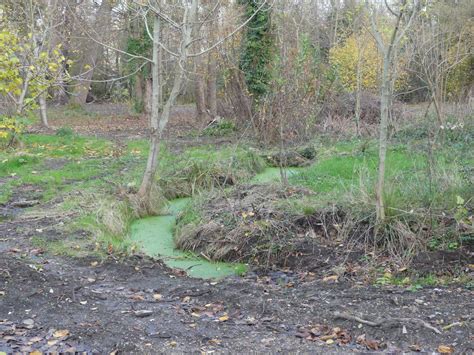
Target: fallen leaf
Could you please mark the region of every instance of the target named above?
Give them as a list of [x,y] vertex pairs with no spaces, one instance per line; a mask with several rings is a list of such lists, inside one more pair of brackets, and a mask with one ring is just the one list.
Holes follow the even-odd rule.
[[329,335],[325,335],[320,337],[320,340],[325,341],[336,338],[336,334],[331,334]]
[[323,278],[323,281],[326,282],[336,282],[338,280],[338,276],[336,275],[331,275],[333,276],[328,276]]
[[450,354],[454,352],[454,349],[452,347],[444,345],[440,345],[437,350],[438,350],[439,353],[444,354]]
[[61,330],[58,330],[53,333],[53,337],[56,338],[60,338],[65,337],[69,335],[69,330],[65,329]]
[[326,339],[326,344],[330,345],[334,343],[334,340],[332,339],[328,339],[327,341]]
[[380,348],[380,342],[375,340],[366,340],[365,343],[366,347],[371,350],[379,350]]
[[48,346],[52,346],[56,345],[59,341],[60,340],[50,340],[47,342]]
[[229,316],[226,314],[218,318],[219,322],[224,322],[228,320],[229,320]]
[[154,300],[158,301],[162,300],[162,295],[157,293],[153,295]]
[[129,298],[136,301],[143,301],[144,299],[144,297],[143,296],[138,294],[133,294],[135,295],[131,295]]
[[221,344],[221,340],[217,339],[212,339],[207,342],[212,345],[217,345]]
[[409,346],[409,349],[412,351],[417,352],[421,352],[422,349],[420,345],[416,344],[413,344]]
[[93,267],[94,267],[98,265],[98,262],[96,261],[94,261],[89,264]]

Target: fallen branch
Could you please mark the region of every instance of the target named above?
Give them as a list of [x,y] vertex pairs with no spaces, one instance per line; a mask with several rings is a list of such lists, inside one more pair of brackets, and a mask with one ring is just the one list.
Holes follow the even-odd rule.
[[9,205],[12,207],[23,208],[31,207],[39,204],[41,202],[38,200],[24,200],[20,201],[13,202]]
[[388,318],[375,321],[366,320],[356,316],[346,313],[337,312],[334,312],[334,317],[337,319],[342,319],[354,321],[373,327],[377,327],[392,323],[413,323],[431,330],[437,334],[441,334],[441,331],[422,320],[417,318]]

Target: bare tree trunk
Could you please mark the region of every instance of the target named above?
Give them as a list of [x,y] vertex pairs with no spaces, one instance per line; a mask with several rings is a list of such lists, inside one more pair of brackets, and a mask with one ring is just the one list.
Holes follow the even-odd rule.
[[209,55],[208,61],[207,92],[207,108],[210,116],[213,120],[217,115],[217,82],[216,84],[217,78],[217,65],[214,54],[212,51]]
[[148,156],[146,168],[143,177],[142,183],[139,190],[138,195],[142,197],[145,201],[149,201],[157,168],[160,147],[161,133],[158,129],[160,118],[160,108],[161,104],[160,100],[161,80],[161,46],[160,48],[161,37],[160,18],[156,15],[154,19],[153,36],[153,53],[152,76],[152,80],[147,80],[147,90],[150,85],[151,87],[151,107],[150,124],[151,128],[150,145],[150,151]]
[[[98,61],[99,55],[103,49],[99,44],[92,42],[81,66],[80,78],[77,84],[70,102],[81,105],[86,103],[87,98],[91,85],[91,80],[93,76],[95,67]],[[99,28],[98,31],[104,34],[111,21],[112,6],[110,0],[103,0],[98,10],[96,24]]]
[[94,54],[89,55],[89,60],[82,66],[84,74],[82,75],[80,80],[77,84],[75,88],[72,96],[70,100],[73,104],[81,105],[86,103],[88,95],[90,90],[91,84],[90,80],[92,79],[94,71],[93,66],[95,66],[97,55],[94,50]]
[[21,93],[17,103],[17,114],[22,114],[25,107],[25,99],[28,92],[29,86],[30,81],[32,77],[32,73],[28,70],[26,77],[24,81]]
[[203,119],[206,115],[205,88],[205,83],[204,79],[202,75],[199,71],[200,70],[200,66],[198,65],[196,69],[197,71],[195,77],[195,98],[196,104],[197,116],[199,120]]
[[188,51],[192,40],[193,26],[196,26],[198,6],[198,0],[193,0],[190,7],[185,7],[183,19],[182,40],[181,42],[179,63],[176,67],[176,71],[172,89],[160,116],[161,96],[161,74],[162,62],[160,42],[161,41],[160,24],[160,18],[156,15],[154,20],[153,37],[153,62],[152,66],[153,86],[153,93],[151,123],[150,152],[148,156],[147,163],[143,178],[138,194],[145,206],[149,209],[151,194],[158,164],[159,150],[159,146],[163,132],[169,120],[171,110],[178,96],[185,77],[185,68],[188,57]]
[[379,144],[379,153],[378,176],[376,191],[376,215],[378,221],[383,221],[385,218],[385,210],[383,194],[384,192],[385,170],[385,164],[387,148],[388,132],[389,109],[390,101],[390,95],[391,91],[389,86],[390,84],[390,68],[391,59],[386,57],[384,59],[382,77],[381,100],[380,108],[381,112],[380,117]]
[[134,94],[135,100],[141,104],[142,104],[145,102],[143,92],[143,78],[141,74],[140,73],[135,76],[134,87]]
[[[374,16],[370,16],[371,26],[371,32],[377,43],[379,49],[383,54],[383,66],[381,82],[380,126],[379,131],[379,153],[378,176],[376,188],[376,212],[377,222],[383,222],[385,218],[384,187],[385,177],[386,157],[388,141],[389,112],[392,101],[392,77],[394,76],[393,69],[394,58],[396,57],[397,47],[406,31],[408,30],[417,12],[415,3],[412,4],[413,8],[409,10],[407,0],[400,0],[400,9],[396,15],[396,22],[391,34],[388,45],[385,45],[382,35],[378,30],[375,21]],[[407,11],[411,11],[409,18],[403,29],[400,29],[402,19]],[[366,6],[369,7],[369,2],[366,0]]]
[[356,133],[359,138],[360,134],[360,130],[361,112],[361,61],[359,58],[357,65],[357,79],[356,77],[357,82],[356,86],[355,109],[355,117],[356,129]]
[[40,110],[40,116],[42,125],[46,128],[49,128],[47,112],[47,108],[46,93],[42,93],[38,98]]
[[152,105],[153,101],[152,99],[153,83],[153,79],[148,77],[145,81],[145,86],[144,107],[144,111],[146,115],[151,116],[152,110]]

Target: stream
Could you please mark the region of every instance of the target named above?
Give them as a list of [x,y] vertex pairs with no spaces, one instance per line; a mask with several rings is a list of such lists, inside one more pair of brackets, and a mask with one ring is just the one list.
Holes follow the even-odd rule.
[[[228,276],[237,275],[241,275],[246,272],[247,268],[245,264],[234,263],[216,262],[209,261],[202,257],[175,248],[173,234],[177,216],[186,206],[190,202],[192,198],[180,198],[169,201],[168,208],[168,214],[140,219],[132,223],[131,228],[131,240],[137,244],[143,253],[156,258],[160,258],[168,267],[183,270],[191,277],[206,279],[220,279]],[[280,180],[280,168],[267,168],[262,172],[253,177],[249,182],[256,183],[266,183]],[[298,172],[299,168],[286,168],[287,175],[292,175]]]

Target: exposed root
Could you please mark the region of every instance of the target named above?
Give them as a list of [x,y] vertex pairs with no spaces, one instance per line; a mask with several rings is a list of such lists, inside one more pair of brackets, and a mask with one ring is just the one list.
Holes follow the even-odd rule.
[[336,311],[334,314],[334,318],[339,319],[343,319],[353,321],[367,325],[373,327],[387,327],[395,325],[399,325],[408,323],[412,323],[426,328],[436,333],[437,334],[441,334],[441,331],[422,320],[417,318],[389,318],[381,319],[374,321],[366,320],[357,316],[346,313]]

